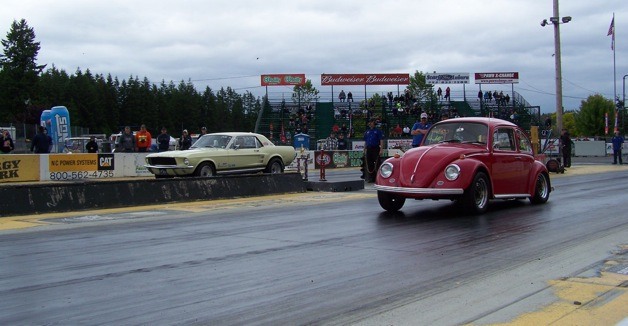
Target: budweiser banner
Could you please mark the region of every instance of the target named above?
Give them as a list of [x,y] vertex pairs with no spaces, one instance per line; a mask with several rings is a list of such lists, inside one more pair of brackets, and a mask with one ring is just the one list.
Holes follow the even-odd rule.
[[321,74],[321,86],[344,85],[409,85],[410,75],[401,73],[399,74]]
[[475,73],[475,84],[511,84],[518,83],[519,75],[518,77],[518,72],[493,72],[489,73]]
[[431,84],[468,84],[470,79],[470,73],[426,73],[426,83]]
[[305,74],[270,74],[268,75],[261,75],[261,86],[284,86],[303,85],[306,81]]

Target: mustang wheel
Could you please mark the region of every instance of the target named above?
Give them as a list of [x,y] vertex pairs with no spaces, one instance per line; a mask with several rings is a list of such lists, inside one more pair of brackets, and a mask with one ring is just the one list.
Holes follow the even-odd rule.
[[386,192],[378,191],[378,200],[381,207],[385,210],[389,212],[395,212],[401,209],[405,202],[405,198]]
[[270,160],[264,172],[266,173],[270,173],[274,174],[279,173],[283,173],[284,169],[283,163],[279,159],[275,158]]
[[550,190],[549,183],[547,175],[540,173],[537,177],[535,188],[534,196],[530,198],[531,203],[535,204],[539,204],[546,203],[549,197]]
[[473,181],[469,187],[465,191],[463,195],[462,202],[465,209],[474,214],[479,214],[483,213],[487,210],[489,198],[490,188],[488,180],[486,174],[482,172],[478,172],[475,176]]
[[194,173],[195,176],[210,177],[215,176],[216,174],[215,170],[212,164],[207,162],[204,162],[197,167]]

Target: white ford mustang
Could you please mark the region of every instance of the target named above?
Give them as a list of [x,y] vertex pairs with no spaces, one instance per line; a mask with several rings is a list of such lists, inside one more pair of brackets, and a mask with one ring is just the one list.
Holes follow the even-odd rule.
[[178,176],[214,176],[218,174],[235,173],[254,173],[262,171],[266,173],[282,173],[285,167],[293,161],[297,154],[293,146],[276,146],[264,136],[256,133],[236,132],[223,132],[204,135],[196,141],[190,149],[184,150],[168,151],[146,155],[146,168],[158,178],[164,178]]

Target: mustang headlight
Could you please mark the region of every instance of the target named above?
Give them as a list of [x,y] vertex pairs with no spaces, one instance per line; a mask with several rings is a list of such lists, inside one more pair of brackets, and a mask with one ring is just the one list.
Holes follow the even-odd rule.
[[381,176],[385,178],[389,178],[392,175],[393,171],[393,165],[389,163],[386,163],[382,164],[379,171]]
[[460,173],[460,168],[458,165],[454,164],[451,164],[447,166],[444,173],[447,180],[452,181],[456,180],[459,177]]
[[189,160],[186,158],[185,157],[183,161],[184,165],[189,166]]

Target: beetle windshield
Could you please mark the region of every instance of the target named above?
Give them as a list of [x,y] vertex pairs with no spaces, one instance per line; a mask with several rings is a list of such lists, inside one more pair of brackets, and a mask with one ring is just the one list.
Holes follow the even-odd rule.
[[194,144],[191,148],[226,148],[230,141],[233,136],[212,134],[210,135],[205,135],[199,138]]
[[488,128],[485,124],[469,122],[445,122],[434,125],[426,135],[423,145],[428,145],[446,142],[465,143],[487,144]]

